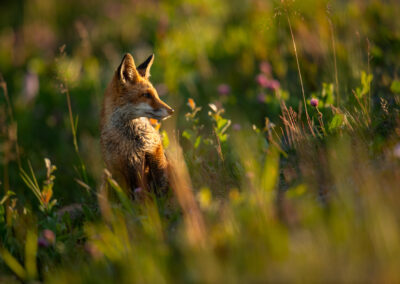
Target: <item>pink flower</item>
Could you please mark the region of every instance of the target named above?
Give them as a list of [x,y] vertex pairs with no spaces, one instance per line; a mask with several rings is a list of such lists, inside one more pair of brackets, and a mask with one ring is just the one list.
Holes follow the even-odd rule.
[[277,91],[280,87],[280,82],[274,79],[268,79],[268,77],[264,74],[259,74],[258,76],[257,74],[256,80],[257,82],[261,87],[266,88]]
[[85,243],[84,248],[88,254],[89,253],[94,259],[100,259],[98,258],[102,257],[102,252],[94,245],[90,243]]
[[259,74],[258,76],[257,74],[256,80],[259,85],[264,88],[266,88],[268,84],[269,79],[263,74]]
[[278,81],[274,79],[270,79],[272,80],[268,80],[266,86],[268,88],[275,91],[279,89],[280,88],[280,84],[279,81]]
[[258,93],[257,100],[257,101],[261,103],[265,103],[266,101],[266,95],[264,93],[260,93],[259,95]]
[[56,236],[55,236],[54,232],[48,229],[46,229],[42,231],[42,235],[45,240],[50,244],[54,244],[56,240]]
[[134,189],[134,193],[139,193],[143,191],[141,187],[138,187]]
[[41,247],[46,248],[50,246],[51,245],[55,244],[56,238],[54,232],[48,229],[46,229],[42,231],[41,235],[38,239],[38,246]]
[[225,96],[229,94],[231,90],[229,85],[227,84],[220,84],[217,88],[219,94]]
[[37,74],[35,73],[29,72],[25,75],[24,82],[24,94],[27,101],[29,101],[35,98],[38,93],[39,89],[39,79]]
[[241,125],[237,123],[236,123],[232,125],[233,130],[238,131],[242,130],[241,129]]
[[314,98],[313,97],[310,101],[311,106],[316,107],[318,106],[318,99]]
[[271,74],[271,65],[266,61],[262,61],[259,66],[260,71],[263,73],[268,76]]

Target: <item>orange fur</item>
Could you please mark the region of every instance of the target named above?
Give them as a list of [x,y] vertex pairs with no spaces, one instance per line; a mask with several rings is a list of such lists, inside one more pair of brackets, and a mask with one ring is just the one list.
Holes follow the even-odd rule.
[[144,190],[155,189],[159,192],[165,190],[168,185],[167,171],[168,165],[161,142],[160,133],[150,124],[149,119],[163,119],[173,114],[173,109],[161,100],[149,80],[149,71],[155,55],[150,56],[144,63],[136,67],[133,58],[130,54],[126,54],[106,90],[104,96],[100,122],[102,152],[107,167],[121,186],[129,189],[133,195],[136,188],[140,187]]

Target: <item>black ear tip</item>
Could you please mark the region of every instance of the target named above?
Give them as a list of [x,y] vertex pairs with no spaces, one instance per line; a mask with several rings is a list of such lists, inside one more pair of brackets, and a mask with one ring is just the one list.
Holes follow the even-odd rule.
[[155,56],[153,52],[145,61],[145,62],[149,63],[153,61]]
[[149,62],[153,61],[155,56],[153,52],[147,59],[146,61]]
[[[147,72],[149,71],[146,69],[150,68],[153,62],[154,58],[154,53],[152,54],[141,64],[136,68],[139,70],[145,70]],[[145,73],[141,74],[144,76]]]

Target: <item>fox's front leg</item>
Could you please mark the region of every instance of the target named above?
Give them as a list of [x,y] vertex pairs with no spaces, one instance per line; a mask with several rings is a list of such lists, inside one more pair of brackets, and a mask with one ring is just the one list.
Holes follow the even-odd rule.
[[146,162],[144,154],[142,158],[136,159],[134,163],[130,163],[127,168],[128,168],[127,172],[126,173],[126,178],[132,197],[136,197],[134,196],[138,194],[140,195],[140,191],[144,192],[148,191],[148,183],[146,173]]
[[149,175],[148,179],[149,183],[153,188],[157,194],[165,192],[168,186],[168,162],[164,153],[161,143],[156,149],[155,153],[148,154],[146,161],[149,167]]

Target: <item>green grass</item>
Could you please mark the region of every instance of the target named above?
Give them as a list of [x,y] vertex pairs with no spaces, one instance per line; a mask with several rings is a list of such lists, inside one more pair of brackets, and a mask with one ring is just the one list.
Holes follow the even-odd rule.
[[[148,283],[359,282],[399,282],[400,248],[400,80],[399,74],[400,50],[400,5],[395,1],[218,1],[214,0],[161,2],[157,1],[89,2],[40,0],[0,4],[0,282],[95,283]],[[177,111],[172,118],[162,123],[161,132],[169,161],[173,167],[168,196],[132,201],[104,167],[99,146],[99,112],[104,90],[125,52],[131,52],[138,63],[154,51],[155,57],[151,79],[163,99]]]

